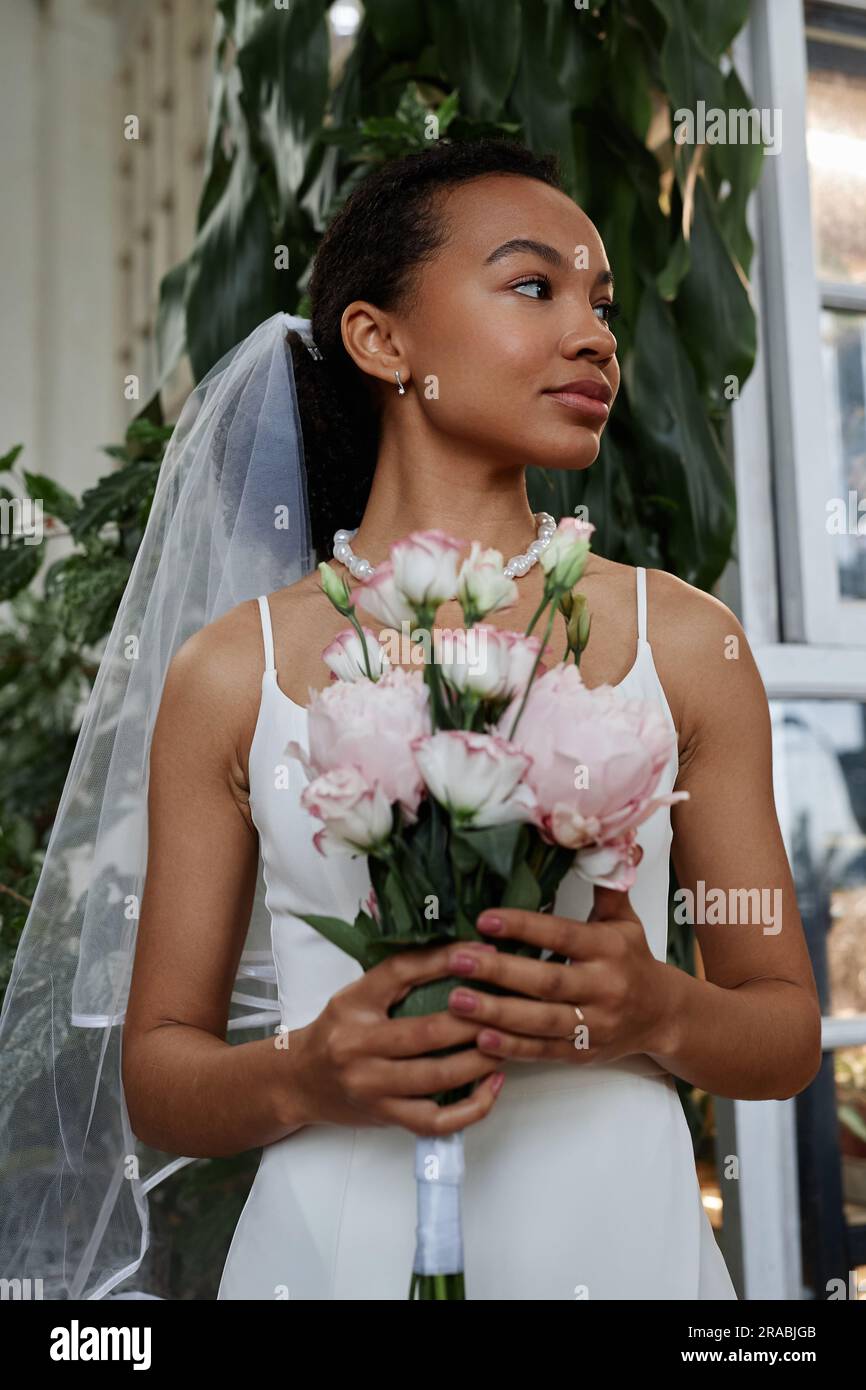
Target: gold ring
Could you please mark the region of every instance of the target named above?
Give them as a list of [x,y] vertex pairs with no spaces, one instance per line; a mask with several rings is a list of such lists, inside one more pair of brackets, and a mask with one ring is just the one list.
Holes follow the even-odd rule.
[[[584,1019],[584,1015],[579,1006],[574,1005],[575,1012],[580,1022],[583,1023]],[[568,1039],[572,1040],[576,1038],[578,1033],[578,1025],[576,1024],[572,1034],[568,1035]]]

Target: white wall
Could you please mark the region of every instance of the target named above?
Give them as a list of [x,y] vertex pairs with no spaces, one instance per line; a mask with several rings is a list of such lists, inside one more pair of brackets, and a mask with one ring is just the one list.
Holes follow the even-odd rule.
[[47,473],[77,493],[107,471],[109,463],[97,447],[120,438],[129,412],[123,397],[121,366],[115,359],[114,298],[116,290],[113,200],[113,153],[116,148],[114,82],[117,66],[115,6],[108,0],[0,0],[0,186],[4,191],[0,231],[0,271],[3,311],[0,315],[0,453],[14,443],[25,443],[22,461],[30,470]]

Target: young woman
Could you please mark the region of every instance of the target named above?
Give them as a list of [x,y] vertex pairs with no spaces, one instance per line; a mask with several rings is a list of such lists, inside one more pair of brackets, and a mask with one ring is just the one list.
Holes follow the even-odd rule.
[[[669,575],[591,557],[580,585],[592,614],[592,637],[580,666],[585,682],[660,703],[678,737],[662,790],[687,789],[690,798],[655,814],[640,830],[642,857],[631,895],[591,890],[570,874],[550,916],[504,910],[497,936],[531,941],[567,955],[570,965],[519,959],[476,947],[406,953],[366,973],[298,919],[302,911],[352,917],[369,884],[363,860],[324,861],[312,845],[313,822],[298,804],[304,772],[290,764],[290,789],[275,790],[273,772],[289,739],[304,741],[309,692],[329,682],[321,650],[346,623],[324,600],[317,573],[237,606],[184,643],[169,667],[151,747],[148,868],[124,1038],[123,1078],[132,1129],[144,1142],[176,1154],[220,1156],[262,1146],[263,1158],[231,1245],[218,1296],[224,1299],[405,1299],[415,1243],[414,1136],[467,1131],[463,1221],[469,1299],[705,1299],[737,1297],[700,1201],[690,1138],[673,1077],[718,1095],[755,1099],[792,1097],[810,1083],[820,1063],[819,1005],[772,795],[770,725],[763,687],[740,623],[722,603]],[[552,165],[507,142],[441,146],[386,166],[357,187],[321,243],[311,283],[312,330],[321,358],[292,343],[317,553],[330,557],[335,530],[360,524],[351,549],[375,566],[397,537],[431,527],[512,555],[525,553],[537,530],[525,488],[526,468],[589,469],[619,388],[611,268],[595,226],[559,187]],[[266,878],[285,1047],[270,1039],[226,1045],[227,1006],[253,896],[260,852]],[[681,888],[781,891],[781,930],[754,921],[695,925],[707,978],[694,979],[666,963],[669,851]],[[448,1011],[422,1020],[392,1021],[387,1008],[415,982],[455,973],[501,984],[505,995],[455,991]],[[518,578],[519,604],[490,621],[523,630],[540,600],[543,576],[536,564]],[[470,1099],[439,1109],[426,1095],[477,1080]],[[570,1043],[577,1008],[589,1027],[588,1051]],[[461,624],[456,602],[439,610],[442,627]],[[566,647],[560,614],[550,652]]]

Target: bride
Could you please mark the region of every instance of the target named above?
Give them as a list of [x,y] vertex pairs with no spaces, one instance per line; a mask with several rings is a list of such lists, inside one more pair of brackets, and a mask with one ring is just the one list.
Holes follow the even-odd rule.
[[[260,588],[202,604],[211,621],[175,632],[148,751],[147,858],[119,1060],[130,1145],[170,1155],[219,1157],[261,1147],[264,1153],[222,1272],[219,1299],[405,1299],[415,1242],[414,1136],[465,1132],[464,1243],[469,1299],[729,1299],[737,1297],[704,1210],[675,1076],[716,1095],[755,1099],[791,1097],[809,1085],[820,1064],[820,1018],[815,986],[773,800],[769,716],[763,687],[740,623],[721,602],[668,574],[591,556],[580,585],[592,614],[592,637],[580,666],[585,683],[658,703],[676,734],[676,748],[658,789],[690,794],[641,826],[638,877],[628,896],[565,877],[551,917],[504,909],[488,921],[490,939],[532,940],[570,958],[567,967],[472,946],[405,953],[366,972],[303,923],[301,912],[352,917],[369,888],[364,860],[323,860],[312,844],[313,823],[299,805],[304,773],[283,755],[289,740],[304,742],[309,701],[330,679],[321,651],[346,624],[324,599],[311,551],[293,575],[279,562],[283,533],[247,527],[243,542],[272,554]],[[596,227],[560,188],[552,164],[507,141],[435,146],[379,169],[358,185],[321,242],[310,287],[312,336],[291,330],[287,338],[303,444],[304,485],[291,524],[308,511],[311,546],[341,574],[386,560],[390,544],[411,531],[437,529],[516,557],[517,605],[488,621],[522,631],[539,603],[543,582],[524,470],[591,468],[620,385],[611,269]],[[669,854],[681,888],[781,889],[785,930],[770,935],[757,923],[695,924],[707,978],[697,980],[666,963]],[[269,1035],[229,1046],[226,1032],[262,863],[280,1026]],[[447,1011],[424,1019],[391,1020],[387,1009],[416,982],[455,973],[504,986],[503,994],[455,990]],[[118,1292],[140,1259],[97,1261]],[[476,1081],[470,1098],[439,1108],[425,1095]],[[575,1013],[587,1023],[591,1046],[579,1052],[570,1042]],[[438,613],[443,628],[462,623],[456,601]],[[557,659],[566,642],[560,613],[549,648]],[[140,1217],[148,1183],[132,1194]]]

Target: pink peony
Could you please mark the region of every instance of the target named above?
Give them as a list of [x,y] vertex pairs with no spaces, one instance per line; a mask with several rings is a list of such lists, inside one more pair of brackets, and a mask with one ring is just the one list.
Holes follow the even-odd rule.
[[[609,684],[588,690],[576,666],[559,664],[534,681],[512,741],[533,759],[526,776],[539,804],[542,832],[548,840],[581,851],[576,866],[583,876],[618,887],[630,886],[636,872],[630,862],[637,827],[659,807],[687,798],[688,793],[654,794],[661,774],[676,746],[675,735],[659,707],[646,701],[621,698]],[[508,732],[519,704],[516,699],[503,713],[499,726]]]
[[313,780],[304,790],[300,799],[303,807],[324,822],[323,827],[312,838],[319,853],[355,853],[368,851],[388,838],[392,827],[392,808],[381,788],[369,785],[359,771],[352,766],[326,772]]
[[309,774],[313,776],[354,766],[370,786],[380,786],[389,803],[399,802],[409,818],[414,817],[423,791],[423,783],[410,746],[413,740],[430,732],[429,692],[421,673],[391,668],[377,681],[338,681],[313,695],[308,714],[309,754],[293,741],[285,750],[303,761]]

